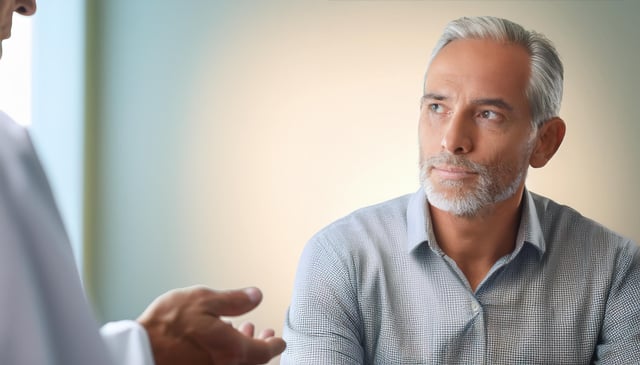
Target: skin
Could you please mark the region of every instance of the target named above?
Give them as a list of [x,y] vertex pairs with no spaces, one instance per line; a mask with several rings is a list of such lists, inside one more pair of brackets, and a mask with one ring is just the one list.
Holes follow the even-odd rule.
[[12,18],[14,12],[24,15],[33,15],[36,10],[36,4],[34,0],[0,0],[0,59],[2,56],[2,41],[9,38],[11,36]]
[[237,329],[220,318],[220,316],[235,316],[243,314],[255,308],[263,298],[261,292],[256,288],[228,291],[216,291],[203,287],[196,286],[188,288],[172,290],[157,298],[138,319],[149,335],[156,365],[187,364],[222,364],[237,365],[262,364],[281,353],[285,348],[285,342],[280,338],[274,337],[274,331],[269,329],[263,331],[254,338],[254,324],[244,323]]
[[[430,194],[439,196],[444,204],[429,204],[436,239],[442,250],[455,261],[465,275],[472,290],[476,289],[496,261],[513,250],[520,219],[521,201],[528,167],[542,167],[550,160],[560,145],[565,133],[565,123],[559,118],[552,118],[534,131],[531,124],[531,113],[525,92],[530,78],[530,60],[526,49],[520,46],[489,40],[455,40],[445,46],[432,62],[427,74],[419,124],[420,157],[424,183],[432,188]],[[464,213],[452,210],[446,203],[467,200],[473,201],[482,186],[490,198]]]
[[[186,364],[199,365],[225,364],[230,365],[242,365],[263,364],[283,352],[286,346],[284,340],[276,336],[272,329],[263,330],[258,336],[254,336],[255,326],[251,323],[244,323],[237,329],[220,318],[220,316],[237,316],[248,312],[256,307],[262,300],[262,293],[256,288],[220,292],[204,287],[198,286],[172,290],[162,295],[150,304],[137,321],[144,327],[148,335],[156,365]],[[36,10],[36,3],[32,0],[0,0],[0,58],[2,54],[1,41],[9,38],[11,34],[12,17],[14,12],[24,15],[33,15]]]

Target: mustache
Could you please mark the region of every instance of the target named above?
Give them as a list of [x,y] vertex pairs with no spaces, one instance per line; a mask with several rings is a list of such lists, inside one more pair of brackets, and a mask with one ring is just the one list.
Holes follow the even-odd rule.
[[487,172],[487,167],[479,163],[471,161],[466,158],[462,156],[449,154],[450,153],[440,153],[440,154],[432,156],[426,159],[421,162],[421,169],[425,172],[429,172],[433,167],[438,166],[448,166],[460,168],[471,171],[477,173],[482,174]]

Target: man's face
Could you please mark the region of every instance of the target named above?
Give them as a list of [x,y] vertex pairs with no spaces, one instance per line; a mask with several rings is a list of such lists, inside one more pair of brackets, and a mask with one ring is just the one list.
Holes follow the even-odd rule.
[[419,126],[421,182],[431,205],[458,216],[473,217],[491,208],[494,204],[512,197],[523,187],[532,149],[534,144],[530,110],[526,94],[530,72],[529,55],[523,47],[489,40],[455,40],[444,47],[433,60],[427,73]]
[[32,15],[36,9],[36,4],[35,0],[0,0],[0,59],[2,55],[2,41],[9,38],[11,34],[12,20],[13,12],[17,12],[24,15]]

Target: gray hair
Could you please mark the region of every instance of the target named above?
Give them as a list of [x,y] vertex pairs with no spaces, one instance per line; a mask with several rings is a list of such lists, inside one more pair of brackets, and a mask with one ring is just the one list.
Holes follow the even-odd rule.
[[535,129],[548,120],[559,115],[563,91],[563,65],[555,48],[549,39],[543,35],[534,31],[528,31],[518,24],[505,19],[487,16],[481,17],[464,17],[451,21],[445,28],[441,37],[434,48],[429,62],[429,66],[438,53],[449,43],[458,39],[489,39],[519,45],[525,48],[530,55],[531,76],[526,94],[530,106],[532,119],[531,123]]

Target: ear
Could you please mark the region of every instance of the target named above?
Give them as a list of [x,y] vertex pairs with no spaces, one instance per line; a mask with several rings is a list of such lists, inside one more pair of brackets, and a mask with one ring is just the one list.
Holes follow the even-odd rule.
[[561,118],[556,117],[549,120],[539,127],[536,139],[536,144],[531,154],[529,163],[532,167],[537,168],[544,167],[557,151],[564,138],[566,130],[566,126],[564,122]]

